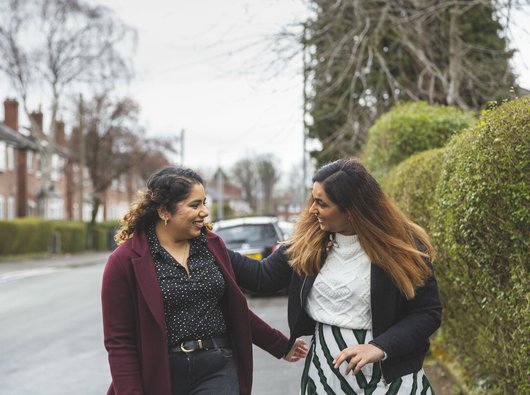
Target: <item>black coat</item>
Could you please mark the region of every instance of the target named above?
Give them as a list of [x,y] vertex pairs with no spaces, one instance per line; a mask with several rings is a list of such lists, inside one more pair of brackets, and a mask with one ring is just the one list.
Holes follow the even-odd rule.
[[[422,368],[424,359],[429,347],[429,336],[433,334],[440,325],[442,308],[437,285],[434,274],[427,280],[425,285],[416,290],[416,295],[412,300],[408,300],[402,295],[386,272],[372,263],[371,268],[371,302],[373,343],[385,351],[388,357],[381,364],[384,380],[388,383],[404,375],[415,372]],[[289,290],[288,307],[288,318],[290,330],[290,345],[300,336],[314,335],[315,321],[309,317],[305,310],[308,295],[316,277],[301,275],[292,269],[285,253],[286,246],[282,246],[268,257],[260,262],[231,251],[229,252],[237,282],[240,286],[254,292],[265,293],[277,291],[288,286]]]

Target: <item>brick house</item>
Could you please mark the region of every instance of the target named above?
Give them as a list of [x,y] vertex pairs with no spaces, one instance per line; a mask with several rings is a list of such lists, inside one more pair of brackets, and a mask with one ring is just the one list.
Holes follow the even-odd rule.
[[0,122],[0,219],[11,219],[31,215],[35,215],[36,203],[35,189],[31,187],[31,178],[36,172],[37,164],[35,159],[38,155],[38,145],[30,138],[19,133],[18,114],[18,102],[14,100],[5,100],[4,105],[4,122]]
[[[19,131],[18,104],[17,100],[7,99],[4,103],[4,122],[0,122],[0,220],[12,219],[16,217],[37,216],[37,196],[41,177],[39,169],[39,147],[33,137],[24,135]],[[55,148],[52,158],[51,186],[44,217],[51,219],[72,219],[88,221],[91,216],[91,202],[92,190],[87,168],[82,173],[69,148],[69,142],[65,133],[65,123],[57,120]],[[102,204],[96,219],[100,221],[120,218],[127,210],[137,191],[145,182],[133,171],[114,182],[104,195]],[[41,110],[30,115],[43,131],[43,115]],[[80,204],[80,181],[84,186],[84,200]]]

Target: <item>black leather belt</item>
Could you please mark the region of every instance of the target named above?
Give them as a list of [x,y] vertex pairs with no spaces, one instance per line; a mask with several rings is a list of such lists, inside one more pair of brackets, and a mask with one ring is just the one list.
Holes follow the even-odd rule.
[[174,347],[170,347],[169,350],[170,353],[179,352],[183,352],[188,353],[197,351],[201,350],[205,350],[217,348],[230,348],[232,347],[231,343],[229,339],[225,337],[211,337],[211,338],[195,340],[190,340],[182,342],[180,345]]

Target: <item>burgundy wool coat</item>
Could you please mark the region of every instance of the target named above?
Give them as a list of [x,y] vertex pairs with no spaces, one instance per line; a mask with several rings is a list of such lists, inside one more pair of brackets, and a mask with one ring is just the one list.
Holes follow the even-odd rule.
[[[105,348],[107,349],[112,381],[107,395],[171,395],[171,385],[166,326],[161,292],[146,236],[143,232],[136,232],[133,237],[121,245],[111,254],[104,270],[102,286],[102,304]],[[226,287],[222,302],[222,306],[228,329],[233,344],[239,380],[240,394],[247,395],[251,393],[253,363],[252,354],[252,342],[279,359],[288,352],[288,339],[280,332],[272,328],[252,313],[248,308],[246,299],[236,283],[234,274],[226,248],[222,240],[212,232],[206,232],[207,247],[212,253],[226,281]]]

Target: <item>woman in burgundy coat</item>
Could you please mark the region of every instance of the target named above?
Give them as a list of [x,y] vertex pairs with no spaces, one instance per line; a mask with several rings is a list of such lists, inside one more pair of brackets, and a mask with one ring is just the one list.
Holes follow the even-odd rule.
[[222,240],[208,229],[204,220],[208,215],[202,178],[192,170],[174,167],[168,167],[153,174],[148,181],[147,187],[122,220],[122,227],[116,239],[120,245],[109,258],[103,275],[102,300],[105,346],[108,352],[112,381],[108,394],[148,395],[213,394],[219,395],[250,394],[252,381],[252,342],[277,357],[292,361],[305,357],[307,350],[304,342],[299,340],[288,350],[288,338],[269,326],[249,310],[244,296],[236,284],[228,253]]

